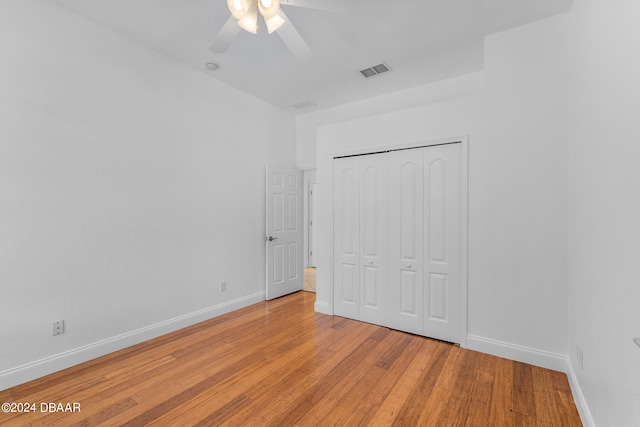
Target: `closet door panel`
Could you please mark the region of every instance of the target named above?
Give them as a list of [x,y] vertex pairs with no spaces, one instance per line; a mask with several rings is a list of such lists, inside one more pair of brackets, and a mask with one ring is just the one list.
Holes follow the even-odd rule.
[[421,150],[403,150],[389,153],[389,175],[390,189],[388,207],[390,216],[389,237],[389,254],[390,264],[389,287],[389,326],[398,329],[418,334],[423,334],[424,303],[423,282],[424,257],[423,252],[423,160]]
[[424,287],[425,291],[424,310],[424,335],[452,342],[460,342],[460,290],[461,210],[460,143],[424,148],[424,243],[425,265]]
[[359,197],[360,191],[358,158],[353,158],[334,159],[334,311],[336,315],[359,319],[360,295],[360,263],[359,246],[360,214]]
[[362,297],[360,312],[360,319],[367,322],[384,325],[386,321],[386,312],[388,261],[387,257],[388,223],[387,196],[388,191],[388,160],[386,154],[374,154],[376,155],[359,156],[360,180],[360,245],[361,251],[360,262],[361,285],[360,289]]

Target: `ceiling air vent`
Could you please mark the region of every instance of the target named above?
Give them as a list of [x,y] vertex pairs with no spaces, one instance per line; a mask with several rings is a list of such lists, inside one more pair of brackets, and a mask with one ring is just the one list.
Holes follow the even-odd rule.
[[317,106],[317,104],[312,101],[308,100],[307,100],[291,105],[291,107],[302,110],[303,109],[309,108]]
[[384,63],[382,63],[362,70],[360,70],[360,73],[366,78],[372,77],[379,74],[390,71],[390,69],[388,65]]

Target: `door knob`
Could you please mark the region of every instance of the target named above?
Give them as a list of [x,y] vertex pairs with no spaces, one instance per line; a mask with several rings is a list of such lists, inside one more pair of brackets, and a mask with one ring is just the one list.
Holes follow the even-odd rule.
[[369,262],[370,265],[373,265],[374,263],[373,259],[372,261],[371,259]]
[[275,237],[269,236],[265,238],[265,240],[272,241],[279,239],[277,238],[279,237]]
[[412,265],[411,264],[407,264],[407,269],[411,269],[412,267]]

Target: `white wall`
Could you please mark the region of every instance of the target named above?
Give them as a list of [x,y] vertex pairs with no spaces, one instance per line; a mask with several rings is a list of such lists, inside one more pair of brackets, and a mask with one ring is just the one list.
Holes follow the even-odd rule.
[[487,37],[485,41],[485,85],[476,113],[479,119],[478,134],[472,135],[470,147],[469,296],[469,334],[550,353],[559,363],[556,369],[564,368],[564,364],[557,356],[567,353],[567,221],[566,72],[566,35],[567,15],[562,15]]
[[[569,167],[569,351],[574,371],[596,426],[636,426],[640,424],[640,349],[632,341],[633,336],[640,337],[640,156],[638,141],[640,133],[640,86],[637,81],[640,74],[640,29],[638,22],[640,3],[632,0],[575,0],[574,5],[571,48],[573,68],[571,85]],[[580,369],[576,356],[576,342],[582,346],[584,353],[584,369]]]
[[[74,361],[169,330],[264,296],[265,258],[264,179],[266,162],[295,165],[295,123],[292,116],[43,1],[3,0],[0,4],[0,126],[3,135],[0,144],[0,318],[2,341],[0,352],[0,388],[67,365],[72,360],[63,353],[84,350]],[[52,321],[65,319],[66,334],[52,337]],[[224,280],[229,285],[226,293],[219,292],[219,283]],[[120,337],[105,347],[99,343]]]
[[[482,71],[454,77],[433,84],[429,84],[344,105],[311,113],[296,116],[297,126],[297,135],[296,140],[297,148],[296,157],[297,167],[301,169],[315,169],[317,164],[317,129],[322,126],[338,122],[371,116],[383,113],[438,103],[448,100],[467,97],[481,89],[483,81]],[[390,75],[382,75],[371,79],[368,83],[375,85],[378,81]]]

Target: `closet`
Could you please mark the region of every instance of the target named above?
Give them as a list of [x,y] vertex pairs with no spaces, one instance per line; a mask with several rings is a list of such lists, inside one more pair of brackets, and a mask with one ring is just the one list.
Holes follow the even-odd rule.
[[334,160],[334,314],[341,316],[456,343],[460,343],[461,226],[461,143],[452,143],[433,146],[338,158]]

